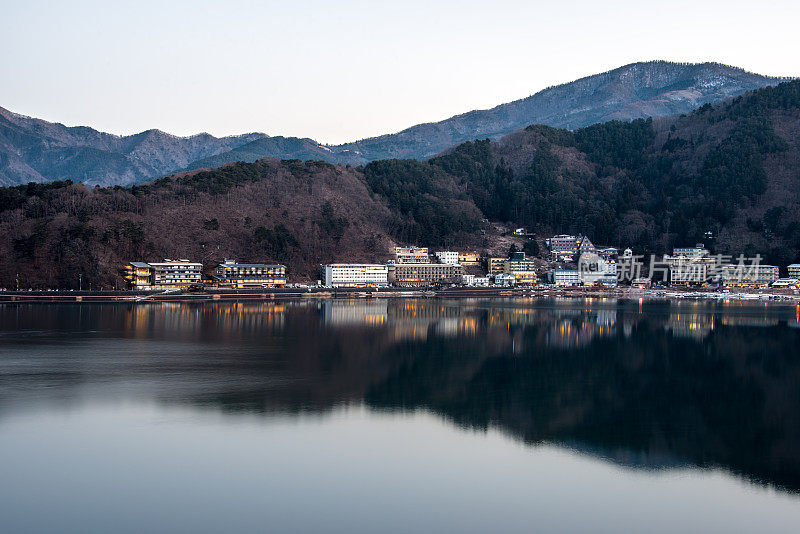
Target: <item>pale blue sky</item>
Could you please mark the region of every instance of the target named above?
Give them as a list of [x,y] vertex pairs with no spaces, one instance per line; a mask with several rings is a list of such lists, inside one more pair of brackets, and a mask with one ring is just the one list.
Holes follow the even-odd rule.
[[800,2],[686,1],[443,1],[363,2],[358,0],[285,2],[234,0],[227,2],[147,0],[133,2],[0,0],[0,73],[0,105],[13,111],[71,125],[86,125],[121,135],[155,127],[181,136],[204,131],[217,135],[261,131],[274,135],[308,136],[330,144],[368,137],[525,97],[543,88],[640,60],[719,61],[768,75],[800,75]]

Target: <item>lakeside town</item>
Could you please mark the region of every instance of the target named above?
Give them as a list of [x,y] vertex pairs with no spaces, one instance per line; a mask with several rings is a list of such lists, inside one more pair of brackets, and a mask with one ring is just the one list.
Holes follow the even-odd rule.
[[[767,290],[781,297],[800,297],[800,263],[783,267],[761,263],[759,256],[749,258],[714,254],[701,243],[694,246],[674,248],[670,255],[644,257],[627,248],[621,252],[616,247],[597,247],[585,235],[557,235],[541,240],[545,253],[539,253],[540,247],[536,237],[520,228],[508,233],[519,239],[511,244],[506,255],[497,255],[461,250],[435,250],[422,246],[397,246],[389,251],[391,257],[388,261],[369,263],[333,263],[320,266],[318,280],[290,280],[290,272],[284,264],[241,262],[228,258],[212,268],[191,259],[166,259],[162,261],[132,261],[120,268],[119,273],[126,290],[112,293],[182,295],[212,292],[226,294],[233,292],[266,291],[275,293],[349,291],[441,292],[470,294],[491,292],[560,291],[607,294],[624,289],[637,290],[656,296],[718,295],[727,298],[732,292],[744,298]],[[40,290],[36,293],[52,293],[58,290]],[[15,289],[18,294],[27,291],[19,286]]]
[[[332,289],[347,288],[397,288],[440,289],[457,287],[472,288],[520,288],[575,287],[614,288],[622,285],[643,289],[652,288],[716,289],[727,288],[800,290],[800,263],[786,266],[782,278],[781,267],[760,263],[760,257],[751,258],[714,255],[702,244],[674,249],[671,255],[646,260],[628,248],[620,253],[616,247],[596,247],[586,235],[556,235],[544,240],[547,254],[532,256],[512,245],[506,256],[483,255],[473,251],[442,250],[434,251],[422,246],[396,247],[391,251],[392,259],[384,263],[333,263],[320,266],[319,279],[313,284],[289,282],[285,264],[241,263],[235,260],[226,260],[214,268],[210,276],[204,275],[204,265],[187,259],[146,262],[133,261],[124,267],[122,275],[129,289],[162,291],[216,289],[269,289],[295,287]],[[526,236],[522,228],[514,231],[517,236]]]

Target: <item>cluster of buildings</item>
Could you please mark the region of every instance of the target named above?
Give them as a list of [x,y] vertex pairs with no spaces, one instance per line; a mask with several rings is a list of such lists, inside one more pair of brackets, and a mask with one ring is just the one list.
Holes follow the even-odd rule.
[[651,268],[651,272],[659,269],[668,270],[670,284],[675,285],[694,286],[713,283],[727,287],[758,288],[771,287],[796,288],[800,287],[800,264],[788,265],[789,278],[780,278],[780,270],[778,266],[759,263],[757,258],[747,260],[742,255],[736,262],[733,257],[722,255],[713,255],[701,243],[691,247],[674,248],[672,255],[663,256],[662,266]]
[[421,287],[445,284],[479,287],[489,287],[532,286],[546,281],[561,286],[588,285],[605,285],[612,286],[617,284],[616,249],[597,249],[587,237],[561,235],[547,240],[552,260],[556,262],[577,262],[574,268],[554,268],[549,271],[547,262],[529,257],[523,252],[513,252],[507,257],[483,257],[475,252],[438,251],[431,254],[427,247],[396,247],[393,251],[394,259],[385,264],[332,264],[322,266],[321,284],[326,287],[380,287],[384,286]]
[[226,260],[217,266],[209,280],[203,277],[203,264],[184,259],[174,260],[167,259],[162,262],[153,263],[143,262],[130,262],[123,270],[123,277],[131,289],[144,290],[160,290],[183,289],[208,285],[215,287],[236,289],[285,287],[286,282],[286,266],[254,263],[239,263],[234,260]]
[[775,287],[780,288],[800,288],[800,264],[788,265],[788,278],[780,278],[779,267],[760,263],[760,258],[734,258],[722,255],[712,255],[702,243],[691,247],[675,247],[671,255],[665,255],[658,262],[653,255],[646,264],[641,256],[634,256],[631,249],[625,249],[621,256],[614,247],[596,248],[586,236],[558,235],[545,240],[550,254],[550,260],[567,264],[551,269],[548,274],[550,283],[560,286],[616,286],[621,280],[638,287],[650,287],[654,282],[679,286],[701,286],[709,284],[726,287],[755,288]]
[[321,285],[328,287],[383,287],[391,285],[401,287],[411,287],[430,286],[440,284],[460,284],[463,280],[465,266],[480,265],[480,255],[476,253],[445,251],[435,253],[432,258],[427,247],[396,247],[393,252],[394,260],[384,264],[330,264],[321,266]]
[[[597,248],[587,236],[557,235],[545,240],[550,255],[549,259],[553,262],[564,264],[553,268],[548,273],[549,282],[559,287],[576,286],[597,286],[612,287],[618,284],[618,270],[616,258],[618,254],[618,249],[611,247]],[[629,249],[624,253],[633,254]]]
[[[788,266],[788,278],[779,278],[779,267],[752,261],[747,265],[741,256],[736,264],[730,256],[713,255],[701,244],[691,247],[680,247],[657,262],[653,256],[647,265],[628,248],[620,256],[616,247],[597,248],[587,236],[558,235],[545,240],[549,256],[545,259],[527,257],[524,252],[511,252],[508,257],[482,257],[478,252],[438,251],[431,253],[427,247],[394,247],[392,260],[385,263],[335,263],[321,266],[319,285],[332,288],[397,287],[435,287],[445,285],[484,287],[531,286],[545,282],[559,287],[580,286],[614,287],[622,280],[636,287],[649,287],[654,283],[691,286],[714,284],[730,287],[761,287],[800,288],[800,263]],[[216,266],[211,277],[204,278],[202,264],[183,259],[167,260],[155,263],[131,262],[124,269],[123,275],[131,289],[169,290],[206,286],[235,289],[278,288],[286,286],[286,266],[277,264],[247,263],[227,260]]]

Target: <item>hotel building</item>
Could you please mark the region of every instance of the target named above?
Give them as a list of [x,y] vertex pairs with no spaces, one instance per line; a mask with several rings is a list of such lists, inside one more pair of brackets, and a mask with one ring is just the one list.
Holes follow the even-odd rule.
[[579,286],[582,282],[580,271],[573,269],[555,269],[550,272],[550,278],[552,283],[557,286]]
[[429,252],[427,247],[394,247],[395,262],[399,264],[412,264],[414,263],[419,264],[426,264],[430,262]]
[[680,284],[685,285],[694,284],[699,285],[712,280],[712,276],[718,267],[715,260],[709,257],[703,257],[694,259],[686,257],[672,257],[667,260],[670,271],[670,280],[672,284]]
[[464,271],[462,266],[458,264],[399,264],[388,265],[388,277],[389,283],[399,286],[426,286],[439,283],[460,283]]
[[800,280],[800,264],[792,264],[788,266],[788,277],[791,278],[799,278]]
[[588,253],[580,256],[578,265],[582,284],[586,286],[593,286],[597,285],[608,286],[616,286],[618,282],[618,273],[616,261],[603,259],[600,255]]
[[493,285],[501,287],[513,287],[516,282],[516,278],[513,274],[505,273],[499,273],[493,276]]
[[487,260],[487,266],[488,274],[493,275],[498,274],[504,272],[505,264],[508,258],[496,257],[489,257]]
[[124,277],[132,289],[180,289],[201,283],[202,271],[202,263],[191,263],[188,259],[172,260],[167,259],[162,262],[153,263],[139,262],[132,262],[124,268]]
[[545,242],[554,259],[558,261],[575,261],[580,254],[598,252],[587,236],[558,235],[547,239]]
[[768,286],[779,279],[779,270],[777,266],[757,264],[751,265],[740,265],[730,264],[722,267],[722,281],[724,286],[745,287],[764,287]]
[[322,266],[322,275],[323,285],[330,287],[379,287],[388,285],[388,266],[377,264],[331,264]]
[[148,263],[142,262],[132,262],[125,266],[123,276],[129,288],[138,290],[145,289],[151,289],[152,285],[152,268]]
[[481,261],[481,257],[479,253],[473,252],[458,252],[458,263],[464,266],[480,266]]
[[526,259],[524,251],[513,254],[512,258],[505,260],[503,266],[503,272],[507,274],[511,274],[515,276],[515,281],[516,285],[534,285],[537,281],[537,276],[535,270],[535,265],[533,259]]
[[670,282],[673,284],[690,285],[690,284],[699,285],[711,280],[711,278],[718,266],[716,260],[710,256],[710,252],[705,248],[703,244],[698,244],[694,247],[682,247],[673,249],[673,255],[663,258],[669,267],[670,275]]
[[230,287],[235,289],[254,288],[267,288],[284,287],[286,283],[286,266],[278,264],[274,265],[257,263],[251,264],[241,264],[233,260],[226,260],[215,269],[213,277],[217,285],[221,287]]

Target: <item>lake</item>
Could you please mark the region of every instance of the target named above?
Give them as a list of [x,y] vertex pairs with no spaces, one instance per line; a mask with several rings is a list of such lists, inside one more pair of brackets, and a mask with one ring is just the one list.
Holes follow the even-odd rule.
[[800,307],[769,303],[518,298],[514,299],[451,299],[298,300],[285,302],[189,304],[0,304],[0,533],[304,532],[795,532],[800,522]]

